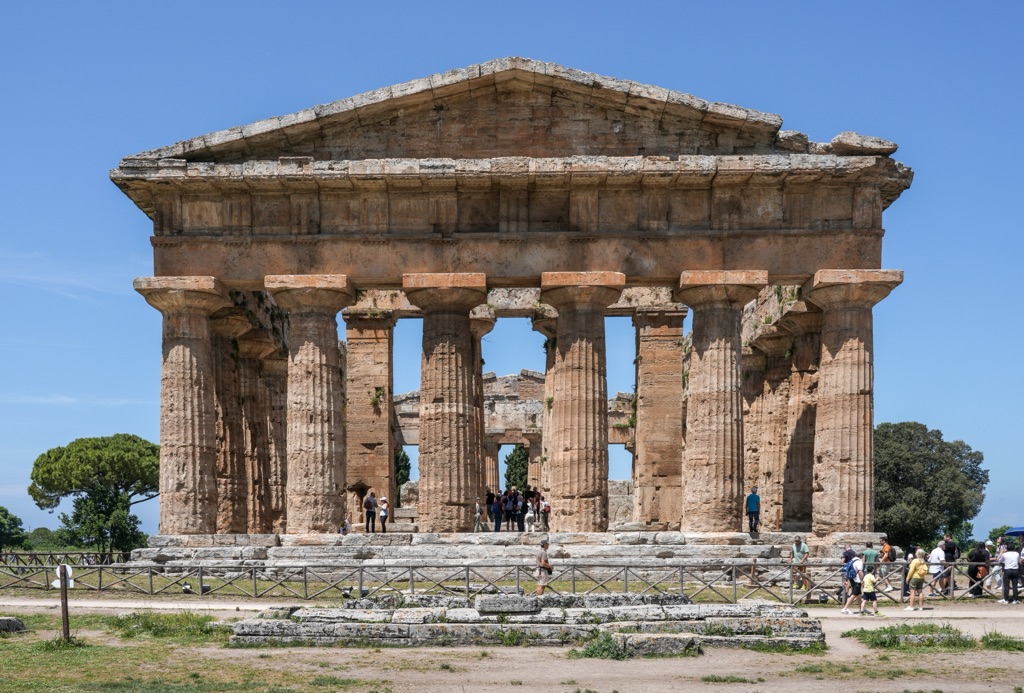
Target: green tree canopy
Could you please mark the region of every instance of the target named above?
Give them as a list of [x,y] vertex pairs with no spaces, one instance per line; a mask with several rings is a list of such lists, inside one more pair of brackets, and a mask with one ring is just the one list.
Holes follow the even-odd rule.
[[411,462],[409,456],[404,450],[399,448],[394,454],[396,491],[395,506],[401,508],[401,486],[410,480],[411,470]]
[[24,545],[26,538],[23,528],[21,519],[11,513],[4,507],[0,505],[0,551],[7,549],[18,548]]
[[945,530],[960,534],[977,514],[984,499],[984,490],[988,480],[988,471],[981,468],[983,453],[972,450],[964,441],[944,441],[941,431],[931,430],[918,422],[879,423],[874,434],[875,458],[875,526],[878,531],[885,532],[893,543],[905,547],[911,542],[920,544],[937,541]]
[[76,439],[64,447],[53,448],[37,458],[33,467],[29,493],[39,507],[53,511],[65,497],[73,498],[72,513],[60,515],[63,526],[59,532],[75,544],[95,547],[101,551],[126,551],[144,544],[145,536],[139,529],[140,521],[130,510],[134,504],[153,498],[158,494],[159,474],[159,447],[137,436],[126,434],[117,434],[109,437]]
[[516,444],[511,452],[505,458],[506,467],[505,478],[506,488],[516,487],[520,491],[525,490],[528,477],[529,453],[526,447],[521,444]]
[[28,492],[41,509],[53,510],[66,497],[87,494],[99,489],[127,495],[130,505],[158,496],[159,470],[159,446],[149,442],[138,436],[127,434],[116,434],[110,437],[78,438],[66,446],[51,449],[39,456],[34,463]]

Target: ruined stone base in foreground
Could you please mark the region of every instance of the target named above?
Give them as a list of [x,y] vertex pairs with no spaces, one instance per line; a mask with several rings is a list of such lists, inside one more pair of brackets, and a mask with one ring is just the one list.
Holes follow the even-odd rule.
[[847,543],[861,550],[866,541],[878,542],[881,533],[837,533],[820,537],[799,533],[711,533],[636,531],[613,531],[596,533],[521,533],[515,532],[354,534],[256,535],[234,534],[212,535],[151,535],[148,548],[132,551],[133,563],[187,566],[237,564],[265,567],[358,562],[367,566],[401,566],[429,562],[436,565],[467,565],[496,560],[532,565],[541,539],[550,540],[550,557],[557,563],[608,561],[627,561],[631,567],[661,567],[683,563],[735,561],[784,562],[790,559],[794,536],[805,536],[815,560],[836,561]]
[[231,643],[242,646],[293,644],[374,646],[379,645],[434,646],[505,645],[563,645],[584,641],[598,632],[607,632],[629,655],[663,655],[696,653],[706,647],[751,647],[759,645],[798,650],[821,646],[825,641],[820,622],[798,607],[760,602],[733,604],[689,604],[679,595],[610,594],[587,596],[545,595],[540,597],[512,595],[481,595],[472,600],[462,597],[426,595],[389,596],[378,600],[358,599],[346,603],[345,608],[278,608],[235,624]]

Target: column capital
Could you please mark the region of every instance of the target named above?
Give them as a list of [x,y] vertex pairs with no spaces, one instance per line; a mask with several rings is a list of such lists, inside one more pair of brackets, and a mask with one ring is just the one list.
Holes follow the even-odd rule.
[[493,309],[486,305],[477,305],[470,313],[470,329],[474,338],[479,339],[486,335],[493,329],[496,322],[496,317]]
[[776,324],[781,328],[795,335],[820,332],[822,324],[822,313],[818,307],[804,300],[800,300],[787,305]]
[[541,301],[554,307],[587,304],[604,308],[616,302],[625,286],[625,275],[618,272],[544,272],[541,278]]
[[269,333],[264,330],[252,330],[239,339],[239,352],[242,357],[257,360],[262,360],[275,352],[278,348],[277,344],[273,339]]
[[486,302],[486,275],[479,273],[414,273],[403,275],[403,289],[410,303],[417,306],[426,312],[449,309],[469,311],[474,307]]
[[903,270],[817,270],[812,278],[802,287],[802,294],[812,303],[822,308],[833,308],[845,305],[855,305],[863,307],[870,307],[881,301],[897,286],[903,282]]
[[288,355],[286,350],[282,348],[278,348],[263,357],[264,372],[272,375],[283,376],[287,376],[288,366]]
[[200,276],[179,276],[175,277],[144,277],[136,278],[133,283],[135,290],[142,295],[149,304],[164,314],[185,313],[194,313],[208,316],[217,310],[231,305],[224,287],[216,277]]
[[342,315],[347,325],[351,327],[367,327],[380,329],[394,327],[397,321],[397,317],[393,311],[389,310],[381,310],[370,308],[365,309],[350,307],[344,311]]
[[727,304],[733,307],[741,307],[756,297],[758,293],[768,282],[768,272],[763,270],[699,270],[681,272],[678,286],[674,293],[674,299],[694,308],[717,304]]
[[536,308],[532,317],[531,316],[532,329],[540,333],[548,339],[555,337],[557,330],[557,312],[552,306],[544,304],[539,304]]
[[751,346],[765,355],[771,357],[779,357],[784,356],[791,347],[793,342],[793,335],[786,330],[782,329],[777,323],[772,325],[763,326],[751,342]]
[[326,311],[336,313],[352,303],[355,296],[347,275],[269,275],[264,278],[264,286],[273,296],[276,302],[289,311],[315,312]]
[[231,339],[235,339],[239,338],[252,330],[253,326],[247,317],[243,313],[233,311],[211,316],[210,326],[213,334]]

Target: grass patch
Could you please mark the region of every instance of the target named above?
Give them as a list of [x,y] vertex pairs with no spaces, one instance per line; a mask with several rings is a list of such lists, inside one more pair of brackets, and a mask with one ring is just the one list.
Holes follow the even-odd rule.
[[943,625],[925,623],[923,624],[902,624],[874,629],[859,628],[842,633],[842,637],[852,637],[871,648],[910,651],[924,650],[929,651],[941,650],[956,651],[971,649],[977,646],[977,642],[959,630],[947,624]]
[[87,646],[84,640],[73,634],[66,642],[60,634],[50,639],[42,641],[36,644],[37,649],[42,652],[58,652],[78,648],[82,648]]
[[763,682],[766,680],[760,677],[756,679],[732,675],[708,675],[699,679],[703,682],[708,683],[756,683]]
[[606,632],[601,632],[589,640],[583,648],[569,650],[568,657],[572,659],[587,658],[595,658],[617,660],[623,660],[628,658],[628,655],[624,649],[615,643],[611,635]]
[[213,627],[214,617],[193,612],[157,613],[144,611],[123,616],[110,617],[109,622],[110,629],[126,639],[143,636],[173,639],[178,642],[203,642],[218,641],[227,642],[230,634],[223,630],[219,630]]
[[802,646],[784,642],[760,642],[752,644],[748,649],[755,651],[766,653],[789,654],[812,654],[819,655],[828,652],[828,646],[820,642],[813,642]]
[[982,637],[980,641],[982,646],[986,649],[1009,651],[1024,651],[1024,639],[1014,637],[1003,634],[997,631],[986,632]]
[[320,675],[313,678],[309,683],[315,687],[337,687],[346,688],[366,683],[358,679],[350,678],[346,678],[328,675]]

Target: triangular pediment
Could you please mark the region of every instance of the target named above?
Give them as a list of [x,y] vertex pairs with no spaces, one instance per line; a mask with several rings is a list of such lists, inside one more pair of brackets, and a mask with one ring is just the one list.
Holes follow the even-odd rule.
[[319,160],[347,160],[401,158],[438,158],[471,159],[516,156],[540,157],[599,156],[676,156],[684,154],[725,154],[770,152],[777,148],[781,117],[724,104],[707,102],[687,94],[521,58],[507,58],[412,81],[286,115],[198,137],[128,158],[167,158],[224,163],[306,156]]

